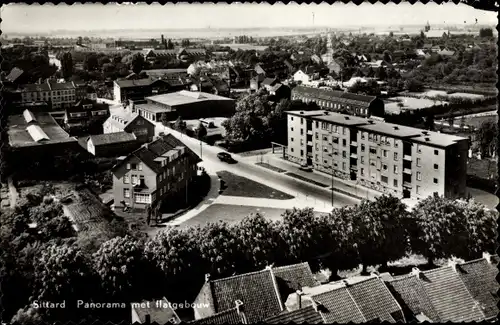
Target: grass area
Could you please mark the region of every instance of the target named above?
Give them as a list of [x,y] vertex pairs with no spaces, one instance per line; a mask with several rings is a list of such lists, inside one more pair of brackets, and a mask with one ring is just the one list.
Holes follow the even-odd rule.
[[239,176],[226,171],[222,171],[216,173],[221,178],[225,185],[225,187],[223,190],[223,194],[229,196],[236,196],[245,197],[260,198],[284,200],[292,199],[295,197],[290,195],[244,177]]
[[[224,221],[230,224],[236,224],[242,220],[247,216],[254,213],[260,213],[266,218],[273,221],[277,221],[282,219],[281,215],[286,211],[285,209],[262,207],[252,206],[244,206],[220,204],[213,204],[206,209],[197,216],[186,221],[178,226],[184,228],[198,225],[202,226],[210,223],[214,223],[220,221]],[[322,213],[317,212],[318,215]]]
[[283,173],[287,171],[278,167],[276,167],[267,163],[261,162],[259,162],[255,164],[257,165],[268,169],[279,173]]
[[491,176],[495,180],[498,176],[498,168],[497,161],[490,159],[484,159],[480,160],[472,158],[468,160],[467,170],[467,174],[476,176],[480,178],[486,179],[490,179]]
[[[495,115],[491,116],[486,116],[470,117],[466,117],[465,120],[466,125],[472,126],[478,128],[480,127],[483,122],[489,121],[497,123],[498,121],[498,115]],[[460,118],[456,118],[458,119],[458,123],[460,124],[461,120]]]
[[[425,108],[437,105],[445,104],[447,102],[436,100],[432,100],[424,98],[416,98],[403,96],[394,97],[389,99],[385,101],[385,111],[388,113],[394,113],[398,114],[402,111],[407,110],[412,110]],[[400,102],[404,106],[399,107]]]
[[272,148],[265,148],[267,149],[262,149],[258,150],[248,151],[239,153],[239,155],[243,156],[244,157],[248,157],[262,155],[272,152]]
[[325,188],[329,187],[329,185],[324,184],[310,179],[305,177],[291,172],[287,172],[286,175],[312,184]]

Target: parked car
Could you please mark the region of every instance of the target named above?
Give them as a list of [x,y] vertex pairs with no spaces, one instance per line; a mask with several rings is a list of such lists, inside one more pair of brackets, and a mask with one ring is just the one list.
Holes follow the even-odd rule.
[[300,166],[299,169],[303,171],[310,172],[312,172],[312,167],[306,164],[304,164]]
[[217,156],[221,161],[229,163],[233,163],[236,162],[229,153],[223,152],[219,152],[217,155]]

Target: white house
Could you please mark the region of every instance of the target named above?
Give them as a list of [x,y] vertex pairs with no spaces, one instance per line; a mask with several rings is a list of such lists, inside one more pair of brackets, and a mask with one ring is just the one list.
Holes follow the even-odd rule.
[[293,76],[293,80],[296,82],[300,82],[304,84],[307,83],[309,83],[312,79],[312,77],[301,70],[298,70]]

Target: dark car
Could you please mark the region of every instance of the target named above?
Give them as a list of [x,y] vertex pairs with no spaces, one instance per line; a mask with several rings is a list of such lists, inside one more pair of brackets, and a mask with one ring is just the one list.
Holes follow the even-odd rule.
[[306,164],[304,164],[300,166],[299,169],[303,171],[310,172],[312,172],[312,167]]
[[219,152],[217,155],[217,156],[221,161],[229,163],[234,163],[235,161],[229,153],[223,152]]

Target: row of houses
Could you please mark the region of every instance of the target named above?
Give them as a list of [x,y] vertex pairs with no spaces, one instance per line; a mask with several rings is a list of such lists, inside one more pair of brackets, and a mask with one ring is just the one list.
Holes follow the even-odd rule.
[[[500,286],[496,280],[498,259],[498,255],[484,254],[483,258],[465,262],[451,262],[445,266],[425,271],[415,267],[410,274],[394,276],[388,273],[373,273],[369,276],[359,276],[338,281],[322,283],[316,279],[307,263],[303,263],[279,267],[268,267],[263,270],[220,279],[212,279],[207,275],[206,280],[194,302],[194,320],[190,324],[248,324],[262,322],[272,324],[294,323],[298,324],[307,323],[311,324],[385,322],[393,323],[452,322],[461,322],[496,321],[498,314],[498,297],[497,292]],[[180,323],[180,318],[167,302],[164,308],[144,309],[132,307],[132,319],[139,322],[165,320]]]

